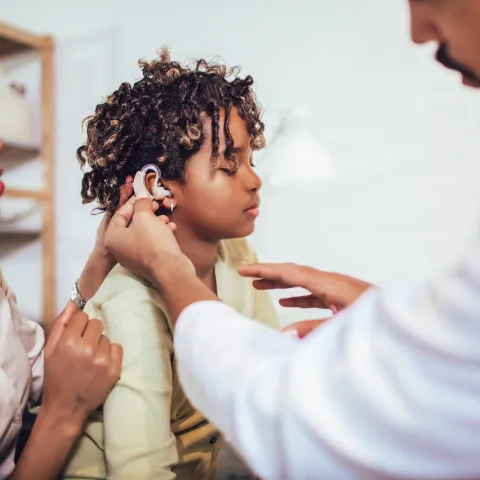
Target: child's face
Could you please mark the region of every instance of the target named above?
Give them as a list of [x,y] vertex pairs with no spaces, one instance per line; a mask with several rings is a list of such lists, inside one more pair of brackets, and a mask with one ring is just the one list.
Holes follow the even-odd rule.
[[224,155],[226,144],[224,133],[224,124],[225,112],[221,110],[219,140],[219,168],[212,170],[212,147],[210,137],[210,120],[206,122],[207,137],[199,151],[191,157],[187,165],[184,185],[173,182],[166,182],[166,187],[170,189],[174,197],[174,201],[177,206],[172,217],[180,228],[187,228],[197,235],[207,240],[216,241],[223,239],[245,237],[253,232],[255,220],[259,213],[259,191],[262,184],[252,167],[253,161],[252,157],[253,153],[250,143],[251,138],[247,131],[245,121],[240,117],[236,108],[232,108],[229,121],[229,128],[234,144],[234,153],[238,160],[238,170],[232,174],[224,171],[229,167]]

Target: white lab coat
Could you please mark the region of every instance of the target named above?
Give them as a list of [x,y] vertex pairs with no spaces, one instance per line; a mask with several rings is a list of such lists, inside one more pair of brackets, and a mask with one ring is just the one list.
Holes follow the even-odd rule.
[[201,302],[191,305],[182,313],[176,327],[175,346],[181,381],[188,397],[230,440],[262,479],[326,480],[392,478],[480,479],[480,247],[473,250],[463,263],[437,282],[402,291],[370,290],[353,305],[304,340],[300,341],[248,320],[219,302]]

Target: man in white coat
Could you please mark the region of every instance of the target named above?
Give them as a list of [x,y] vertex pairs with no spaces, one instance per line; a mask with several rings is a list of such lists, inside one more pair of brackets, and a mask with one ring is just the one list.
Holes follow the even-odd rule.
[[[137,199],[134,213],[127,207],[114,217],[107,233],[107,245],[122,264],[150,280],[164,297],[176,327],[175,345],[181,380],[192,402],[222,430],[262,479],[313,479],[432,478],[467,479],[480,478],[480,243],[450,273],[429,284],[400,291],[381,290],[355,279],[295,265],[256,265],[243,267],[241,274],[257,278],[255,286],[262,289],[301,286],[312,292],[306,298],[285,300],[285,304],[329,307],[338,314],[302,341],[270,330],[239,315],[221,303],[197,278],[180,250],[170,229],[153,215],[151,199]],[[480,87],[480,0],[410,0],[412,40],[417,43],[435,42],[438,46],[437,61],[461,73],[464,85]]]

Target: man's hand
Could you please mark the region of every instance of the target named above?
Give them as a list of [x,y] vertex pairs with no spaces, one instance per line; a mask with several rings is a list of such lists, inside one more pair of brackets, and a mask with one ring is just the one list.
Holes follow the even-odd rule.
[[80,310],[64,318],[58,316],[50,330],[45,347],[45,373],[42,409],[52,415],[58,415],[59,420],[71,420],[72,428],[81,428],[83,423],[91,412],[103,403],[120,376],[122,360],[122,348],[118,345],[111,343],[107,337],[103,335],[103,324],[98,320],[89,320],[86,314]]
[[283,289],[301,287],[309,291],[310,295],[284,298],[280,300],[280,305],[285,307],[316,308],[330,309],[334,313],[350,305],[372,285],[366,282],[340,274],[321,271],[310,267],[302,266],[291,263],[283,264],[259,264],[240,266],[239,273],[244,276],[256,278],[253,283],[254,287],[259,290]]
[[129,202],[117,211],[111,220],[105,236],[105,243],[107,248],[124,267],[135,272],[142,277],[152,281],[154,276],[154,270],[162,268],[162,263],[173,257],[177,266],[183,264],[190,268],[194,267],[181,251],[173,233],[176,227],[166,216],[156,217],[154,213],[158,207],[157,203],[148,198],[137,199],[133,204]]

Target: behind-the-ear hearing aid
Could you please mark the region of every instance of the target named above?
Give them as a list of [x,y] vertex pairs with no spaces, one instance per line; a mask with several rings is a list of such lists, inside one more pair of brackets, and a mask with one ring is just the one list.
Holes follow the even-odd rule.
[[[144,198],[152,198],[160,201],[167,197],[172,197],[171,192],[163,187],[160,183],[161,173],[160,169],[154,164],[148,164],[136,173],[133,184],[133,188],[137,199]],[[155,177],[154,185],[152,188],[151,194],[149,191],[145,181],[146,179],[146,175],[148,171],[154,171],[156,176]]]

